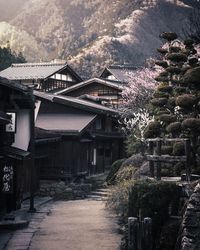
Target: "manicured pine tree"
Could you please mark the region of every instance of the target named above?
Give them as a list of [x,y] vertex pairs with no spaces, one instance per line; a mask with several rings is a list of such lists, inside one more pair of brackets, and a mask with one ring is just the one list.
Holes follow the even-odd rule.
[[[145,134],[146,138],[159,137],[189,137],[192,142],[193,156],[194,162],[196,162],[195,157],[197,149],[197,139],[200,133],[200,120],[199,116],[200,104],[200,65],[198,59],[197,51],[196,51],[192,40],[186,40],[183,44],[178,40],[176,33],[166,32],[160,35],[166,42],[165,46],[157,50],[162,56],[161,60],[156,61],[157,65],[161,66],[163,70],[156,79],[159,83],[159,84],[154,94],[154,97],[151,101],[151,108],[155,118],[155,121],[149,124],[146,129]],[[180,143],[176,143],[174,146],[174,154],[180,154],[180,152],[184,150],[184,145]]]

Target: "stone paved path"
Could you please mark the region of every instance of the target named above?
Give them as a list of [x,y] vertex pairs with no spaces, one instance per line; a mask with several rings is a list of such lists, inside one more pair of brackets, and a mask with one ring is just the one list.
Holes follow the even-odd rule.
[[[34,218],[27,229],[20,230],[12,237],[7,246],[6,250],[81,250],[116,250],[120,249],[120,244],[121,236],[118,232],[118,225],[115,217],[106,210],[104,202],[97,195],[93,195],[88,198],[89,199],[72,201],[59,201],[50,203],[46,205],[41,213],[35,214]],[[45,210],[51,209],[48,217],[46,214]]]

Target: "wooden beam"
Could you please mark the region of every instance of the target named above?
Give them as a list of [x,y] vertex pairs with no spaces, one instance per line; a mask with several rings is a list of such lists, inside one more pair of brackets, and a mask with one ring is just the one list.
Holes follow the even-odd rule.
[[167,162],[171,163],[176,162],[180,162],[178,161],[185,162],[186,160],[186,156],[178,156],[162,155],[146,155],[146,157],[148,161],[161,162]]

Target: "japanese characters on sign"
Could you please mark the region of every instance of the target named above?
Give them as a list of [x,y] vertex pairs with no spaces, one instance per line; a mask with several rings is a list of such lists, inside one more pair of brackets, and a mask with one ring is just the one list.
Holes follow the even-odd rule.
[[7,112],[7,115],[9,115],[11,119],[11,123],[7,124],[6,127],[6,132],[11,132],[15,133],[16,131],[16,113],[14,112]]
[[13,166],[7,165],[6,164],[3,168],[3,177],[2,184],[3,182],[2,192],[5,193],[12,193],[13,191],[13,183],[14,171]]

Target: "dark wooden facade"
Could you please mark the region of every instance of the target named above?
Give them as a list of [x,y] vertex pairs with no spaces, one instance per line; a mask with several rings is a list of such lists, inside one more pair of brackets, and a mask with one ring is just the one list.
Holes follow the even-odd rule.
[[98,101],[105,105],[110,106],[118,107],[118,106],[122,101],[122,97],[121,95],[123,88],[122,84],[111,82],[96,78],[95,78],[82,82],[66,89],[58,92],[56,93],[68,96],[76,97],[80,97],[84,99],[84,96],[88,97],[89,96],[98,97]]
[[[111,165],[116,160],[124,156],[123,143],[123,135],[118,131],[116,112],[111,113],[110,109],[106,112],[106,108],[103,107],[105,110],[100,110],[101,105],[94,105],[95,108],[89,110],[89,108],[83,105],[89,102],[85,102],[79,106],[77,102],[70,103],[68,98],[66,103],[56,103],[56,101],[50,101],[40,98],[41,103],[36,125],[42,129],[44,134],[48,132],[55,138],[49,139],[47,136],[43,135],[43,139],[38,135],[36,139],[36,165],[40,167],[40,177],[43,179],[68,179],[73,178],[82,174],[92,175],[104,172],[105,168]],[[57,119],[63,122],[63,128],[58,129],[56,123],[49,125],[49,119],[53,120]],[[67,117],[71,117],[70,125],[64,122],[63,117]],[[76,123],[73,127],[73,120],[80,123],[80,130],[76,129]],[[46,124],[42,122],[47,117]],[[72,101],[76,100],[74,97]],[[89,120],[88,117],[92,117]]]
[[[26,147],[25,144],[29,145],[28,138],[24,140],[19,139],[25,135],[27,130],[29,134],[30,125],[29,120],[29,114],[34,110],[34,104],[33,95],[30,89],[19,84],[11,82],[6,79],[0,78],[0,108],[1,112],[7,113],[9,118],[8,122],[4,122],[0,120],[0,217],[7,212],[14,210],[20,207],[22,200],[29,194],[30,188],[30,178],[31,174],[30,163],[30,153]],[[12,123],[16,126],[10,127],[11,121],[11,113],[14,113],[16,116],[16,120]],[[25,128],[22,128],[21,125],[23,121],[28,121]],[[24,133],[20,134],[22,130]]]
[[69,87],[82,81],[81,77],[65,62],[47,62],[45,63],[33,63],[13,64],[8,68],[0,72],[0,76],[19,82],[21,84],[31,87],[40,91],[49,92],[53,92],[61,90]]

